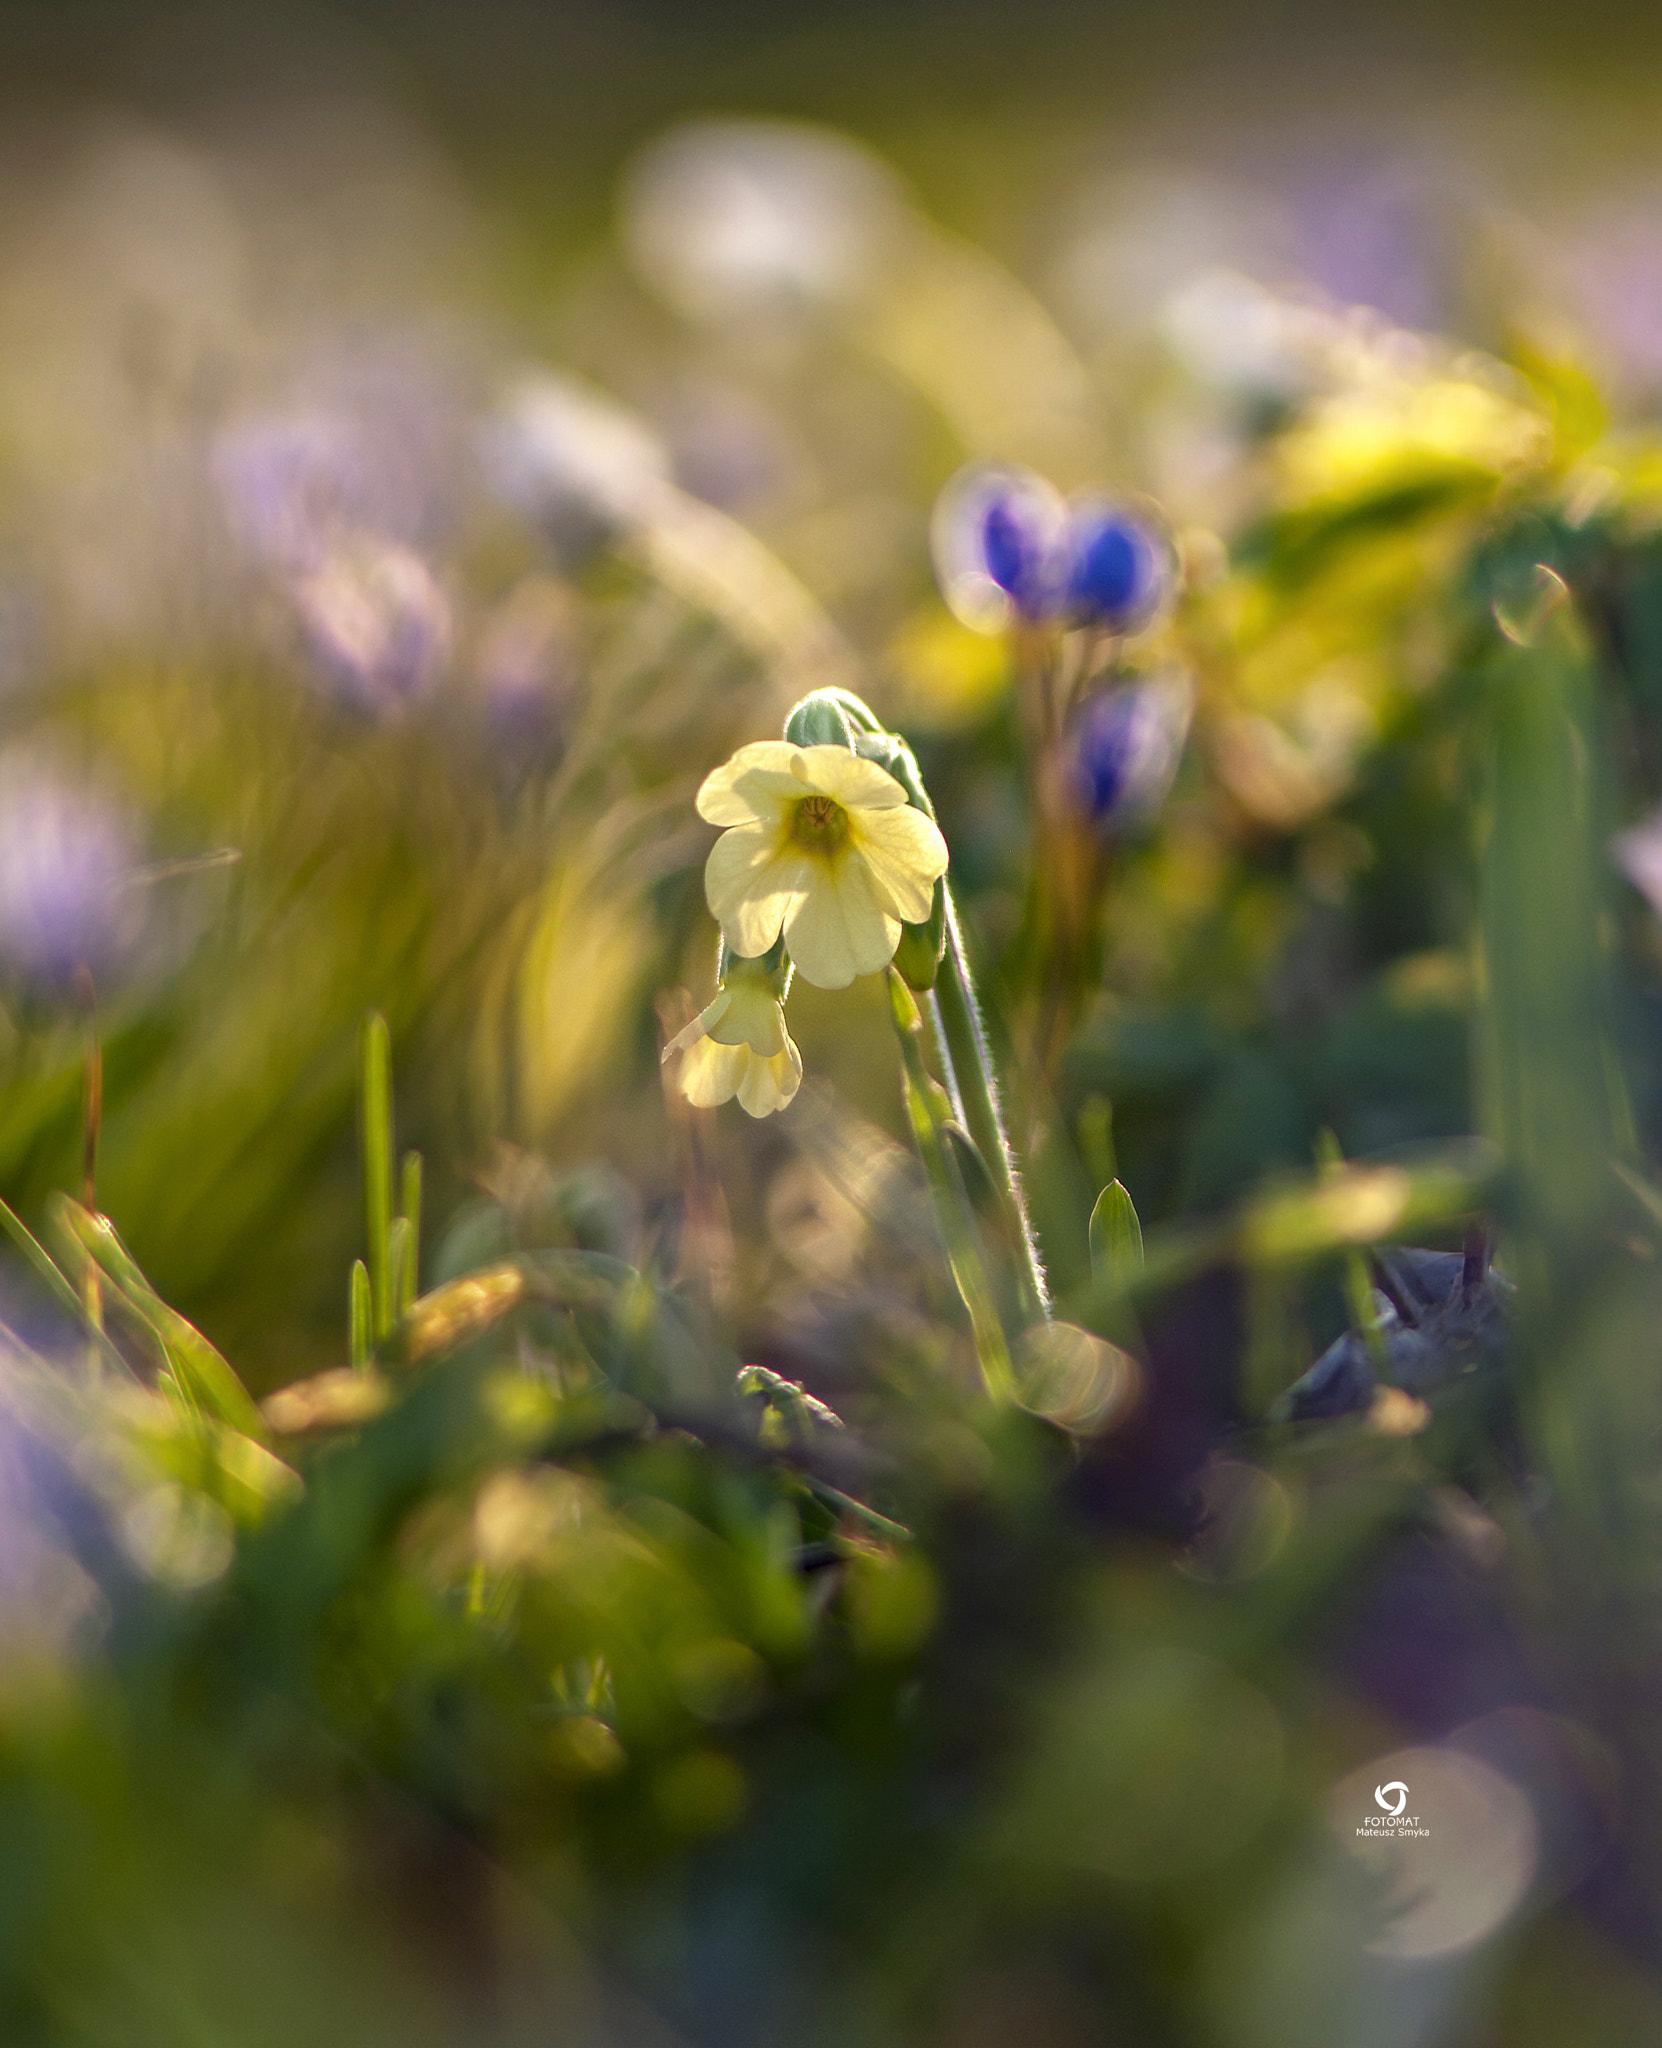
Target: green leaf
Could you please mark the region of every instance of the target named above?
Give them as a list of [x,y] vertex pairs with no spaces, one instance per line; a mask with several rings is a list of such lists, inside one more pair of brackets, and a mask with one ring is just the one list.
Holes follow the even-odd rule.
[[1116,1286],[1127,1286],[1143,1269],[1145,1256],[1141,1228],[1133,1202],[1123,1183],[1116,1179],[1103,1189],[1093,1209],[1088,1230],[1092,1279]]
[[60,1230],[97,1268],[114,1295],[155,1341],[184,1398],[257,1442],[268,1434],[257,1406],[228,1362],[199,1330],[158,1296],[106,1217],[93,1214],[67,1196],[57,1195],[52,1201],[52,1217]]

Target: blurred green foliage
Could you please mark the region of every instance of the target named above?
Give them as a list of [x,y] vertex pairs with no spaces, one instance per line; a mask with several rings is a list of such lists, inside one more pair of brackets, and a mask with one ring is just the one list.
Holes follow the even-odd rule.
[[[0,2041],[80,2048],[755,2043],[1302,2048],[1636,2043],[1662,2031],[1658,1325],[1662,1149],[1662,456],[1644,364],[1575,331],[1554,261],[1474,199],[1427,215],[1492,260],[1481,318],[1450,299],[1420,325],[1206,249],[1238,228],[1111,193],[1041,280],[944,227],[872,157],[818,131],[695,126],[625,180],[621,230],[564,261],[557,293],[483,252],[540,224],[460,189],[421,132],[359,83],[247,121],[87,122],[0,171],[0,1182],[10,1248],[0,1290]],[[790,996],[809,1081],[778,1117],[692,1109],[658,1056],[712,983],[699,780],[824,684],[856,684],[912,746],[938,815],[1057,1319],[1036,1316],[985,1129],[939,1085],[931,1018],[897,984]],[[1138,636],[969,632],[930,582],[928,508],[961,461],[1017,462],[1156,500],[1181,577],[1168,612]],[[1080,702],[1136,682],[1179,690],[1192,715],[1170,790],[1141,818],[1089,818],[1066,774]],[[1397,1783],[1428,1833],[1381,1833]]]

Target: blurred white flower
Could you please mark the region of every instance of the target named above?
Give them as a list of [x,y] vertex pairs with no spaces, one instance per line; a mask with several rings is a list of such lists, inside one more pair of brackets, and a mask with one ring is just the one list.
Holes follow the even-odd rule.
[[573,377],[543,372],[522,380],[483,428],[478,446],[487,481],[501,501],[548,530],[556,542],[572,547],[592,546],[651,519],[671,491],[670,460],[664,445],[644,422]]
[[624,237],[629,254],[643,278],[683,315],[694,321],[716,323],[842,305],[861,296],[892,252],[907,218],[907,206],[892,172],[857,143],[831,130],[780,121],[699,121],[674,130],[647,149],[629,174],[624,197]]
[[1164,302],[1162,324],[1166,339],[1182,365],[1203,382],[1235,394],[1286,401],[1306,395],[1320,380],[1322,354],[1330,342],[1333,316],[1316,304],[1291,299],[1236,271],[1214,267],[1190,277]]
[[1657,914],[1662,917],[1662,807],[1658,807],[1637,825],[1615,835],[1611,843],[1613,856],[1622,873],[1647,900]]
[[1090,182],[1062,212],[1068,225],[1052,271],[1059,299],[1073,318],[1094,335],[1123,335],[1142,328],[1193,278],[1226,272],[1257,274],[1280,265],[1286,229],[1266,195],[1238,181],[1200,172],[1144,167]]

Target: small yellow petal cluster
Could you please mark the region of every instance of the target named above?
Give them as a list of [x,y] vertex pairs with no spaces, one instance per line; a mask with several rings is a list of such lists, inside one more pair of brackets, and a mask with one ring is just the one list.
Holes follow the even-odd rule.
[[749,959],[767,953],[783,934],[792,962],[808,981],[827,990],[845,988],[857,975],[881,971],[893,960],[904,925],[928,920],[935,883],[948,869],[948,849],[934,822],[910,804],[902,784],[878,764],[835,744],[800,746],[781,741],[747,744],[703,781],[696,802],[705,821],[727,828],[708,857],[706,898],[734,954]]
[[736,1096],[751,1116],[760,1118],[788,1105],[797,1092],[803,1072],[800,1054],[786,1027],[782,1003],[769,978],[753,978],[741,972],[745,963],[735,962],[726,983],[706,1009],[666,1046],[663,1059],[682,1054],[679,1084],[688,1101],[699,1107],[714,1107]]

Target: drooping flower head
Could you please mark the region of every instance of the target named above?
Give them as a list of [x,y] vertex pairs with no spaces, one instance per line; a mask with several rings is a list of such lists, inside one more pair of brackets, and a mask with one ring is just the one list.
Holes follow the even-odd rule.
[[1160,675],[1095,692],[1076,708],[1068,727],[1068,760],[1074,797],[1090,822],[1103,832],[1118,832],[1146,822],[1165,801],[1181,758],[1192,710],[1192,690],[1185,676]]
[[796,745],[787,740],[747,744],[705,779],[696,799],[700,817],[725,828],[706,866],[706,899],[734,953],[748,959],[766,954],[782,936],[794,965],[816,986],[833,990],[886,967],[894,958],[905,925],[925,923],[931,915],[935,883],[948,869],[948,848],[933,821],[911,805],[904,785],[882,767],[839,744]]
[[937,501],[930,534],[937,575],[945,599],[957,618],[978,632],[999,632],[1015,622],[1040,623],[1056,618],[1065,600],[1071,558],[1067,505],[1051,485],[1031,471],[1002,466],[974,464],[950,480]]
[[663,1058],[681,1054],[679,1085],[686,1098],[697,1107],[714,1107],[736,1096],[742,1107],[756,1119],[788,1106],[799,1088],[803,1070],[800,1054],[785,1025],[783,1002],[790,978],[789,963],[731,957],[723,953],[722,983],[714,1000],[666,1046]]

